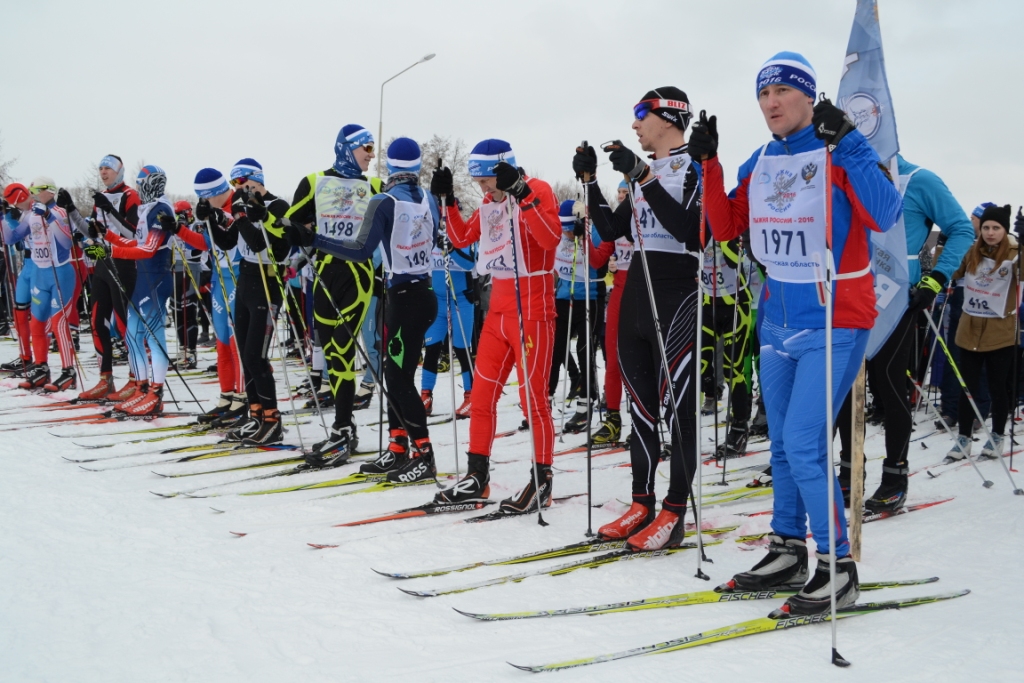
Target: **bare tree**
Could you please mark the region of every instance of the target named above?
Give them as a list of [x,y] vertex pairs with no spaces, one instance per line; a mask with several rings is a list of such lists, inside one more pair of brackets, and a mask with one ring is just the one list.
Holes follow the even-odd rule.
[[0,139],[0,186],[4,187],[12,181],[11,172],[13,165],[17,162],[17,158],[5,159],[3,153],[3,142],[1,137]]
[[[439,162],[452,170],[454,191],[459,200],[462,214],[468,218],[478,206],[483,196],[478,186],[468,174],[468,160],[469,152],[465,141],[460,138],[442,137],[435,134],[428,141],[420,143],[422,164],[419,176],[420,185],[425,188],[429,188],[433,172],[439,166]],[[391,138],[384,146],[380,153],[384,154],[395,138]]]

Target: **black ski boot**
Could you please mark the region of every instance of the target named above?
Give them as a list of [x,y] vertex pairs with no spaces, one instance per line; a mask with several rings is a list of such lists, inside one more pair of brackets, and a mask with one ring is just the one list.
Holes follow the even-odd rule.
[[399,468],[408,458],[408,450],[409,442],[407,432],[402,429],[391,429],[388,449],[382,452],[374,462],[360,465],[360,473],[367,474],[385,474]]
[[621,416],[619,410],[607,410],[605,418],[598,430],[591,435],[591,443],[594,445],[607,445],[617,443],[621,437],[622,428],[621,421]]
[[452,487],[435,494],[434,503],[482,502],[489,498],[489,457],[467,452],[467,475]]
[[23,372],[27,365],[31,365],[31,363],[26,361],[20,357],[18,357],[7,363],[0,364],[0,371],[10,372],[17,376]]
[[436,480],[437,473],[432,446],[428,438],[417,440],[414,448],[410,449],[408,458],[397,468],[387,473],[387,480],[394,483],[411,483],[426,480]]
[[[512,514],[524,514],[537,510],[537,499],[538,491],[535,485],[534,471],[531,467],[530,478],[527,485],[517,496],[502,500],[499,506],[499,511]],[[550,507],[551,500],[553,472],[550,465],[536,464],[536,475],[540,488],[540,499],[542,507]]]
[[245,395],[227,392],[220,395],[218,404],[205,413],[197,416],[197,423],[202,424],[210,424],[222,418],[236,418],[245,413],[247,406]]
[[311,468],[330,468],[339,466],[347,463],[358,442],[353,435],[353,428],[349,426],[340,427],[334,426],[331,430],[329,438],[314,444],[312,451],[303,455],[306,462]]
[[281,422],[281,415],[277,409],[263,411],[261,423],[255,434],[245,438],[241,442],[243,446],[257,446],[275,444],[283,442],[283,426]]
[[750,426],[748,430],[749,436],[764,437],[768,437],[768,431],[767,414],[762,399],[759,397],[757,404],[757,414]]
[[721,460],[741,457],[745,455],[748,441],[748,429],[746,423],[737,423],[732,425],[727,435],[725,443],[720,446],[716,452],[716,459]]
[[26,369],[25,374],[25,379],[19,383],[19,387],[25,389],[41,388],[50,382],[50,370],[46,364],[35,364]]
[[353,403],[353,410],[360,410],[368,408],[371,402],[374,393],[375,385],[372,383],[361,382],[356,392]]
[[[843,498],[844,508],[849,508],[851,499],[852,465],[845,452],[840,451],[840,467],[838,475],[839,489]],[[862,485],[866,478],[866,470],[862,474]]]
[[[577,404],[576,413],[564,424],[563,433],[570,434],[575,434],[583,432],[589,428],[589,424],[587,406],[587,401],[583,399],[578,399]],[[596,404],[594,409],[596,412]]]
[[61,374],[54,380],[44,385],[44,390],[48,392],[58,392],[76,388],[77,384],[76,373],[74,367],[63,368]]
[[[781,616],[788,615],[809,615],[825,613],[831,609],[831,595],[830,566],[828,554],[815,553],[818,560],[814,575],[798,594],[790,597],[779,611]],[[840,609],[855,603],[860,594],[858,574],[856,564],[851,556],[836,559],[836,608]]]
[[908,489],[908,468],[905,463],[900,467],[891,467],[884,464],[882,479],[879,487],[864,503],[866,509],[872,512],[894,512],[905,506]]
[[772,468],[770,464],[763,471],[756,475],[751,483],[747,484],[747,488],[753,488],[768,487],[772,486]]
[[[248,416],[241,416],[235,420],[233,428],[223,437],[225,442],[240,443],[244,440],[257,434],[260,430],[262,423],[261,417],[262,413],[261,409],[254,409],[250,408]],[[216,425],[219,423],[215,422],[212,424]]]
[[768,534],[770,543],[767,555],[749,571],[737,574],[721,588],[728,590],[749,590],[758,591],[784,588],[793,589],[803,586],[807,581],[808,576],[806,543],[804,538],[786,539],[774,534]]

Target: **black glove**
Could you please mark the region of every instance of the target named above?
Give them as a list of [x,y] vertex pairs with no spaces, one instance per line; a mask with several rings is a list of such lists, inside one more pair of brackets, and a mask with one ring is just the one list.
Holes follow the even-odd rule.
[[688,151],[692,159],[696,161],[703,161],[710,160],[716,157],[719,138],[717,130],[717,116],[707,117],[706,111],[702,110],[699,116],[699,120],[692,125],[688,147]]
[[94,240],[98,239],[101,235],[105,235],[105,228],[94,219],[92,218],[87,218],[86,221],[88,237]]
[[246,208],[246,214],[249,219],[254,222],[260,221],[261,222],[266,220],[268,213],[263,196],[254,192],[249,198]]
[[110,214],[116,214],[116,211],[105,193],[97,192],[92,195],[95,208],[106,212]]
[[856,127],[847,116],[844,111],[835,106],[827,99],[823,99],[814,106],[812,121],[815,136],[824,141],[831,151],[837,146],[843,137]]
[[5,214],[11,209],[11,205],[4,199],[0,198],[0,214]]
[[450,168],[446,167],[442,167],[434,170],[431,178],[430,187],[430,193],[436,196],[446,195],[450,202],[453,197],[454,190],[453,179],[453,175]]
[[1014,221],[1014,233],[1018,236],[1018,242],[1024,242],[1024,209],[1020,208],[1019,209]]
[[205,222],[196,222],[189,228],[195,233],[201,235],[205,234],[207,230]]
[[514,196],[517,200],[521,201],[530,194],[530,189],[523,177],[521,170],[512,166],[505,162],[501,161],[496,164],[494,168],[496,179],[496,186],[498,190],[508,193]]
[[627,176],[633,180],[639,182],[644,178],[648,170],[648,165],[634,153],[623,145],[621,141],[616,140],[603,148],[603,152],[609,153],[609,158],[612,164],[613,169]]
[[313,246],[315,235],[314,231],[294,221],[285,221],[285,228],[286,236],[290,245],[297,248],[308,248]]
[[194,211],[195,218],[200,221],[204,221],[211,217],[212,207],[207,199],[203,198],[198,201]]
[[77,209],[70,194],[65,188],[59,188],[56,198],[56,202],[57,206],[65,210],[69,214]]
[[255,226],[251,220],[246,216],[242,216],[236,220],[240,235],[252,251],[256,253],[263,251],[268,246],[262,232],[262,230]]
[[573,158],[572,167],[575,173],[577,179],[584,180],[588,179],[586,174],[589,174],[589,179],[592,180],[596,177],[596,171],[598,163],[595,149],[589,145],[576,147],[576,152]]
[[920,312],[931,306],[937,296],[942,290],[946,281],[946,276],[939,272],[932,272],[932,273],[924,275],[911,292],[911,299],[907,309],[912,313]]
[[574,221],[573,233],[574,237],[583,237],[586,231],[585,224],[585,220],[577,218]]
[[434,243],[443,253],[451,253],[455,248],[453,244],[447,236],[439,232]]
[[162,213],[158,216],[158,220],[162,229],[173,235],[177,235],[180,228],[180,225],[174,216],[166,213]]

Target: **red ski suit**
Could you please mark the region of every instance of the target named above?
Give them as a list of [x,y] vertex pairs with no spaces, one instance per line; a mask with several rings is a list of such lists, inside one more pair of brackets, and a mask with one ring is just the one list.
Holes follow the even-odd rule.
[[[521,251],[517,256],[527,272],[538,274],[493,279],[489,309],[480,335],[472,393],[469,453],[490,456],[497,423],[496,407],[506,380],[514,364],[519,382],[521,405],[527,405],[522,366],[519,319],[516,296],[516,282],[518,278],[522,301],[523,317],[522,323],[527,349],[526,363],[530,392],[529,418],[532,425],[537,463],[551,465],[554,442],[554,428],[547,396],[555,324],[554,284],[553,271],[556,251],[561,239],[561,227],[555,195],[546,182],[526,177],[530,192],[518,205]],[[463,248],[481,239],[481,225],[479,209],[466,222],[455,207],[445,206],[449,238],[456,247]],[[482,203],[489,204],[496,200],[488,193]]]

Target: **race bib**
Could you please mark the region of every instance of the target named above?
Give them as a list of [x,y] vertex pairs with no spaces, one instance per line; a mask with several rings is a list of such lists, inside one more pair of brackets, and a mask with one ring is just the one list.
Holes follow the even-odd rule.
[[1003,318],[1006,314],[1006,302],[1009,295],[1013,278],[1015,263],[1009,260],[1003,261],[997,268],[994,259],[984,258],[975,273],[966,273],[964,280],[964,297],[963,312],[974,317],[987,318]]

